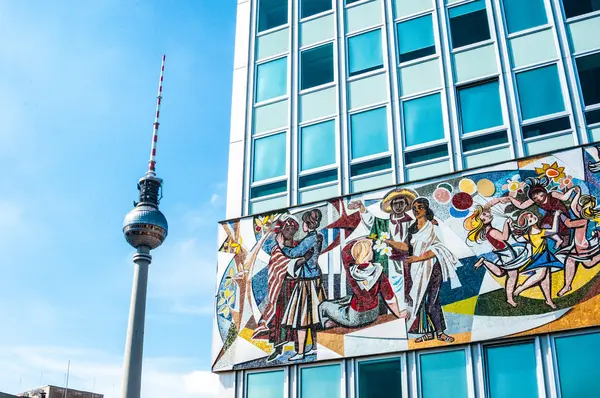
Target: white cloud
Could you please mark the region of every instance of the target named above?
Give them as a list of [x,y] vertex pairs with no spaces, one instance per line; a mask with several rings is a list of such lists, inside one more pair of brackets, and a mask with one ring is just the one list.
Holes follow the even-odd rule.
[[154,260],[151,266],[149,296],[159,298],[192,298],[212,293],[215,283],[215,269],[216,249],[207,247],[196,238],[188,238],[171,243],[166,247],[153,253]]
[[[116,398],[120,396],[120,388],[122,380],[122,365],[121,358],[99,350],[75,349],[64,347],[32,346],[20,346],[18,347],[0,347],[3,354],[0,358],[0,384],[5,392],[18,393],[38,387],[41,379],[43,385],[50,384],[64,386],[65,376],[68,361],[71,360],[69,387],[89,391],[95,388],[96,392],[104,394],[106,398]],[[149,398],[180,397],[185,398],[211,398],[219,396],[219,377],[206,370],[181,370],[181,368],[189,368],[189,363],[185,359],[169,358],[149,358],[144,361],[142,397]]]

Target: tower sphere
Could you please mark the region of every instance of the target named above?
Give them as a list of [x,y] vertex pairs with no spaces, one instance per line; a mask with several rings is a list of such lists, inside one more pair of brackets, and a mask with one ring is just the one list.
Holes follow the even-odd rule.
[[145,246],[154,249],[160,246],[166,238],[168,233],[168,225],[167,220],[161,211],[154,206],[142,203],[140,203],[126,215],[123,225],[123,232],[128,243],[135,248]]

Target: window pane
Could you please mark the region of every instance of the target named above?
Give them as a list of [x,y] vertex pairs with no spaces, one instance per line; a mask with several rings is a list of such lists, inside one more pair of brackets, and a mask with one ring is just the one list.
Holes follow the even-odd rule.
[[545,67],[523,72],[517,74],[517,86],[519,94],[521,111],[523,120],[530,119],[563,111],[565,110],[561,87],[558,75],[557,65],[551,65]]
[[428,15],[397,24],[397,31],[399,51],[399,62],[405,62],[424,57],[436,53],[433,33],[432,16]]
[[259,0],[258,19],[258,32],[260,32],[287,24],[288,10],[288,4],[287,0]]
[[358,398],[402,398],[401,369],[401,363],[399,358],[383,360],[359,362],[358,366],[359,390]]
[[307,368],[302,368],[300,376],[301,380],[300,383],[301,385],[300,398],[340,398],[341,374],[341,370],[339,365],[329,365],[327,366],[319,366]]
[[553,133],[570,129],[571,127],[569,116],[567,116],[560,118],[536,123],[521,127],[523,131],[523,136],[525,139]]
[[287,57],[268,62],[257,66],[256,96],[255,101],[259,102],[285,95],[287,92]]
[[466,374],[466,360],[464,350],[457,351],[420,355],[420,361],[422,398],[453,398],[468,397]]
[[566,18],[570,18],[600,10],[600,0],[563,0]]
[[247,375],[247,391],[246,398],[284,398],[284,371],[274,371],[276,372],[252,373]]
[[490,33],[484,0],[478,0],[478,1],[449,9],[451,38],[453,48],[457,48],[471,44],[476,43],[490,39]]
[[384,158],[372,160],[361,163],[351,165],[350,170],[351,177],[354,177],[367,174],[390,169],[391,167],[391,157],[384,157]]
[[600,356],[600,333],[593,333],[583,335],[555,338],[556,352],[562,398],[600,397],[600,385],[597,380],[597,361]]
[[509,33],[513,33],[524,30],[543,25],[548,23],[546,12],[544,4],[544,0],[504,0],[504,9]]
[[253,199],[269,195],[273,195],[285,192],[287,188],[287,180],[282,180],[284,181],[280,181],[256,187],[251,188],[251,199]]
[[299,188],[304,188],[312,186],[329,182],[336,181],[338,174],[337,169],[332,169],[334,170],[329,170],[305,176],[299,177]]
[[538,393],[537,386],[536,365],[535,348],[533,343],[525,343],[512,345],[492,347],[487,347],[485,351],[486,356],[487,374],[489,386],[489,394],[490,398],[538,398]]
[[508,137],[506,131],[496,133],[483,135],[463,140],[462,144],[463,152],[467,152],[491,146],[499,145],[508,143]]
[[592,111],[587,111],[586,114],[586,121],[588,125],[590,125],[600,123],[600,109]]
[[266,137],[257,139],[254,141],[254,154],[253,181],[259,181],[285,175],[286,169],[286,133],[280,133]]
[[600,53],[595,54],[579,58],[576,59],[580,83],[584,99],[584,102],[586,106],[600,103]]
[[490,82],[463,88],[458,90],[459,102],[463,134],[502,125],[503,121],[499,92],[499,82],[496,80]]
[[335,148],[335,120],[325,122],[301,128],[301,163],[300,167],[302,171],[336,163]]
[[388,151],[388,139],[387,122],[386,107],[375,109],[351,115],[350,119],[351,129],[351,157],[354,159],[366,156]]
[[444,132],[441,103],[441,94],[436,94],[404,102],[403,104],[405,137],[406,145],[409,146],[416,145],[444,138]]
[[301,18],[304,18],[321,13],[332,9],[332,0],[301,0]]
[[383,62],[381,42],[381,30],[376,30],[348,38],[349,75],[352,76],[372,70],[378,69],[383,67]]
[[301,52],[301,89],[306,89],[328,83],[333,81],[333,44],[331,43],[312,49]]
[[430,147],[414,151],[406,152],[405,155],[405,161],[407,165],[425,161],[442,157],[448,156],[448,148],[447,144],[444,144],[436,146]]

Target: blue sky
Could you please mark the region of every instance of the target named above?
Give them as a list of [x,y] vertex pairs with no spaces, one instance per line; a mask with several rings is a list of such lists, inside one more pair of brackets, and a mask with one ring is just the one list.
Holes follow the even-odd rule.
[[167,56],[156,173],[165,180],[162,208],[170,223],[170,234],[164,245],[153,253],[154,259],[150,269],[145,342],[144,397],[208,397],[216,391],[210,372],[212,293],[214,289],[217,222],[224,214],[236,0],[195,0],[168,2],[154,0],[28,1],[0,0],[0,168],[3,172],[0,207],[0,391],[16,393],[45,384],[63,385],[67,361],[71,360],[70,387],[97,390],[108,398],[120,396],[122,361],[132,279],[131,249],[121,234],[122,221],[137,195],[135,184],[147,167],[161,54]]

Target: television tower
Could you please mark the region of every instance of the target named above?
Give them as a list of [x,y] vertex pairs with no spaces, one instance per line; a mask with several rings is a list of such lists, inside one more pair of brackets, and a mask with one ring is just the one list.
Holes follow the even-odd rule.
[[134,203],[135,208],[126,215],[123,225],[123,233],[128,243],[136,249],[133,259],[134,264],[134,275],[124,359],[124,374],[122,394],[122,398],[139,398],[141,389],[142,364],[148,269],[152,259],[150,251],[161,245],[167,237],[168,225],[166,218],[159,209],[159,204],[162,197],[162,179],[156,177],[155,167],[156,163],[155,159],[158,134],[160,109],[162,97],[162,88],[165,58],[163,54],[157,98],[156,110],[151,148],[150,158],[147,172],[139,181],[137,185],[139,192],[139,201]]

